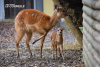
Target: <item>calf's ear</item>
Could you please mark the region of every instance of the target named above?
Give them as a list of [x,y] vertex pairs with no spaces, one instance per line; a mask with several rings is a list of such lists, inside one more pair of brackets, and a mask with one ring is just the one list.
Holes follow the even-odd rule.
[[63,31],[64,29],[64,27],[60,27],[62,28]]

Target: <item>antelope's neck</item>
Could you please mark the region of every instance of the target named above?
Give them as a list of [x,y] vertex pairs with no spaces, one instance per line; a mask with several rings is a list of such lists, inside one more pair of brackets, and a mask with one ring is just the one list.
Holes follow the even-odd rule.
[[62,33],[61,35],[57,35],[56,37],[58,42],[61,42],[63,38],[62,37]]
[[56,26],[59,20],[58,16],[57,15],[57,11],[55,9],[54,12],[52,16],[51,17],[50,24],[51,22],[52,27]]

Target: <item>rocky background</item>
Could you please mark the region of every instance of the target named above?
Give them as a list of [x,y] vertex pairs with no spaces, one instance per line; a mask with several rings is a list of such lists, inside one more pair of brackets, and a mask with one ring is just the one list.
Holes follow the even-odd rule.
[[64,30],[63,32],[64,44],[64,54],[65,60],[61,60],[63,59],[58,55],[58,58],[57,59],[53,59],[52,56],[51,43],[50,36],[53,31],[53,30],[50,31],[46,37],[43,47],[43,55],[42,53],[43,58],[40,58],[39,42],[38,42],[34,44],[31,43],[40,36],[38,35],[40,34],[34,33],[34,34],[29,44],[30,44],[30,46],[33,56],[32,58],[29,58],[28,50],[25,43],[25,36],[24,36],[19,45],[19,51],[20,59],[16,58],[16,46],[15,42],[16,34],[14,26],[14,22],[0,22],[0,67],[84,67],[84,63],[82,61],[82,50],[80,46],[76,40],[74,36],[71,31]]

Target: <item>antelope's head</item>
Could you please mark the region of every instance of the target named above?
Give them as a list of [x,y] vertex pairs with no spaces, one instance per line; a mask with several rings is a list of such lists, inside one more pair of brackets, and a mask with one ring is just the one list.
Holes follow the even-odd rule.
[[60,7],[58,7],[57,12],[58,19],[59,18],[63,18],[67,16],[66,10],[64,8]]
[[63,33],[63,28],[59,27],[58,29],[57,27],[57,35],[62,35]]

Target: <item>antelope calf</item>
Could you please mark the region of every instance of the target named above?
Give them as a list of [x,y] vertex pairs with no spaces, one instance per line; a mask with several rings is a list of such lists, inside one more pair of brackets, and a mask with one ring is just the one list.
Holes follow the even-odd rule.
[[60,28],[56,28],[58,29],[52,33],[51,38],[52,45],[53,55],[53,59],[54,57],[54,51],[56,51],[55,59],[56,57],[57,59],[57,46],[59,50],[59,53],[61,58],[62,56],[64,61],[63,49],[63,28],[59,27]]
[[44,13],[37,10],[31,9],[25,9],[19,12],[15,19],[15,28],[17,35],[16,42],[17,56],[18,58],[19,56],[19,50],[18,45],[19,47],[19,42],[20,42],[24,35],[25,33],[26,35],[26,44],[31,58],[32,54],[30,50],[29,42],[32,36],[33,32],[35,32],[39,33],[41,37],[34,41],[33,44],[39,40],[40,40],[40,55],[42,59],[42,49],[44,40],[47,33],[56,25],[57,25],[59,19],[62,18],[66,17],[66,14],[64,9],[60,7],[59,9],[58,7],[58,13],[56,9],[54,11],[52,16],[47,15]]

